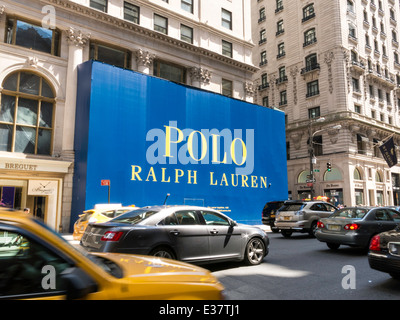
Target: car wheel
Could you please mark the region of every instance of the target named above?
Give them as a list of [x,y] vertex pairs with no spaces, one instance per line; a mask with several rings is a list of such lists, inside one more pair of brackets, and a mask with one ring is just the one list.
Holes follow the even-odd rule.
[[333,250],[337,250],[340,246],[340,244],[333,243],[329,243],[329,241],[327,244],[328,248],[332,249]]
[[281,234],[286,238],[292,237],[291,236],[293,232],[290,230],[281,230]]
[[175,255],[174,254],[169,248],[163,247],[158,247],[154,249],[150,252],[151,257],[152,256],[154,256],[162,258],[175,259]]
[[317,221],[314,221],[311,225],[311,227],[309,233],[309,234],[311,237],[315,237],[315,233],[317,229]]
[[264,244],[262,240],[258,238],[252,238],[247,244],[245,251],[245,254],[244,259],[246,264],[249,265],[256,265],[260,264],[263,259],[265,255],[265,248]]

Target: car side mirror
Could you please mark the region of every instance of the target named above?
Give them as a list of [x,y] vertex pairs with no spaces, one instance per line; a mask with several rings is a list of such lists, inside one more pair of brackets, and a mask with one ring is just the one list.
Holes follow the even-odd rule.
[[64,287],[66,288],[66,294],[67,300],[75,299],[79,299],[84,297],[90,293],[96,292],[98,289],[97,285],[91,277],[87,275],[84,271],[76,267],[72,267],[65,270],[61,273],[61,278],[64,283]]
[[230,220],[229,221],[229,225],[232,227],[237,226],[237,225],[236,221]]

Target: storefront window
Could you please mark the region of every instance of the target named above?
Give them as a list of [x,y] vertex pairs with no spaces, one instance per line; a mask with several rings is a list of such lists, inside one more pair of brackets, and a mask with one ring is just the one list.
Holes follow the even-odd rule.
[[383,191],[376,191],[377,205],[379,206],[383,206],[384,201],[383,198]]
[[355,195],[356,205],[363,205],[364,203],[364,199],[363,190],[361,189],[356,189],[355,191]]
[[181,83],[185,84],[186,82],[186,71],[184,67],[173,64],[163,61],[156,60],[155,62],[154,60],[154,75],[158,77],[179,83]]
[[0,151],[15,152],[34,154],[50,155],[52,142],[53,128],[54,107],[55,103],[53,91],[45,79],[36,74],[28,72],[17,72],[7,77],[3,84],[3,90],[1,95],[0,116]]
[[20,187],[4,186],[0,186],[0,208],[2,207],[16,209],[21,209],[22,188]]

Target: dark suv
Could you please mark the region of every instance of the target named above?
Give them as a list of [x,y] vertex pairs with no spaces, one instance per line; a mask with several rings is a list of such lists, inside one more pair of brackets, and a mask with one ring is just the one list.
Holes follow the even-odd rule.
[[266,203],[263,209],[262,214],[262,222],[264,225],[268,225],[270,226],[272,231],[274,232],[278,232],[280,230],[279,229],[275,227],[275,213],[284,203],[283,199],[282,201],[271,201]]

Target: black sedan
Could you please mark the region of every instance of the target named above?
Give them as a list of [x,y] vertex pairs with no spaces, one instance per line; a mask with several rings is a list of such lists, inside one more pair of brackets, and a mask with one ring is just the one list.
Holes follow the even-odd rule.
[[206,263],[231,260],[242,261],[249,265],[258,265],[268,253],[269,247],[269,239],[266,233],[260,228],[237,223],[225,215],[215,210],[203,207],[183,206],[153,206],[125,213],[105,223],[89,224],[81,240],[81,244],[87,251],[129,253],[144,254],[181,260],[192,263]]
[[320,241],[326,243],[329,248],[334,249],[338,249],[340,245],[345,245],[368,248],[372,237],[378,233],[394,229],[400,222],[400,213],[390,208],[380,207],[347,207],[337,211],[327,218],[321,219],[318,223],[316,233],[316,238]]
[[397,227],[396,229],[378,234],[379,235],[374,236],[370,244],[368,255],[368,259],[370,267],[376,270],[388,273],[394,278],[400,280],[400,227]]

